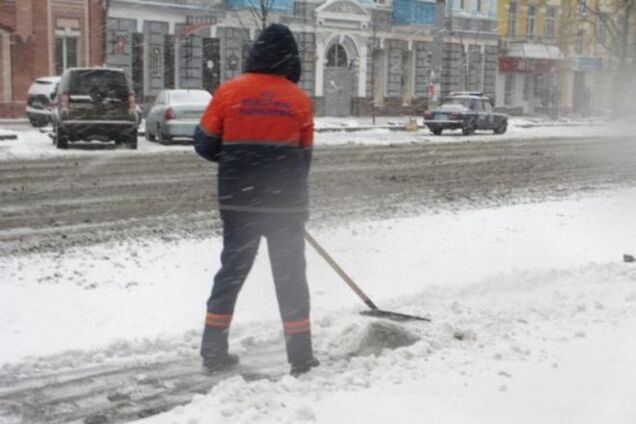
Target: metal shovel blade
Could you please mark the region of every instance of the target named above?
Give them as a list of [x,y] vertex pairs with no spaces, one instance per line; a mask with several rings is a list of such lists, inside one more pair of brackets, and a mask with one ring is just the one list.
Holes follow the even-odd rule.
[[362,315],[378,318],[383,318],[401,322],[408,321],[413,321],[415,320],[420,321],[431,322],[431,318],[417,316],[378,309],[371,309],[360,312],[361,316]]

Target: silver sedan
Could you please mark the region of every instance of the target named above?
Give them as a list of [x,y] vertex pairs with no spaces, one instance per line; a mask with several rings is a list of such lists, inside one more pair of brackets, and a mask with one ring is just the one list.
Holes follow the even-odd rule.
[[145,129],[146,138],[151,141],[169,142],[176,138],[193,138],[195,129],[199,122],[201,117],[212,97],[207,91],[195,89],[177,89],[173,90],[164,90],[158,95],[146,118]]

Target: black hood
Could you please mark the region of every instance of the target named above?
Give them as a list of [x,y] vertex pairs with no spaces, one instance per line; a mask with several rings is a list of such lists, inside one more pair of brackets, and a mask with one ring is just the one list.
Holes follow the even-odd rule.
[[301,73],[301,67],[298,48],[292,33],[287,26],[280,24],[271,24],[262,32],[251,48],[245,71],[250,72],[272,74],[285,76],[289,80],[295,83],[299,81]]

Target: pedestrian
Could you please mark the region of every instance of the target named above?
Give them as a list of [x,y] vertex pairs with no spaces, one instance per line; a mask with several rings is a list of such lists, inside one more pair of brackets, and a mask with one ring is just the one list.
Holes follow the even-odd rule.
[[310,301],[306,275],[304,229],[308,214],[307,179],[311,161],[313,140],[313,120],[311,100],[297,84],[301,71],[298,47],[290,30],[282,24],[272,24],[262,32],[250,50],[245,73],[221,85],[203,115],[195,133],[194,146],[197,153],[206,159],[218,163],[218,200],[223,229],[223,246],[220,269],[215,276],[212,292],[207,304],[207,313],[201,349],[204,367],[213,372],[238,364],[238,356],[228,353],[228,335],[238,294],[252,266],[262,237],[266,238],[280,314],[283,324],[288,361],[291,365],[291,374],[299,375],[320,364],[313,354],[310,326]]

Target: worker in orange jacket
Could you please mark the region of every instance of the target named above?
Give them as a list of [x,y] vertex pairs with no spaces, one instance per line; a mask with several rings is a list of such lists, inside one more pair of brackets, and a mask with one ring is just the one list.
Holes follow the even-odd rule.
[[273,24],[265,29],[251,48],[245,73],[221,85],[207,108],[195,133],[194,148],[199,155],[218,164],[218,199],[223,228],[223,246],[220,269],[215,276],[212,293],[207,303],[207,313],[201,350],[204,366],[211,371],[217,371],[238,363],[238,356],[228,353],[228,335],[238,294],[253,264],[261,237],[266,237],[292,375],[299,375],[320,364],[313,354],[310,327],[310,301],[305,269],[304,242],[304,228],[308,215],[307,178],[311,161],[313,138],[313,121],[311,100],[297,84],[301,71],[298,47],[290,30],[285,25]]

